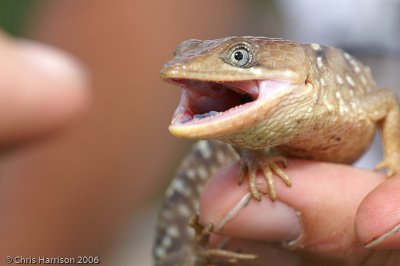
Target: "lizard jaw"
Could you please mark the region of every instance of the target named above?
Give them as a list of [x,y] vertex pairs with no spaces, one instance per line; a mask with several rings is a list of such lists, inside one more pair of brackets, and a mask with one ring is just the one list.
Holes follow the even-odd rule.
[[172,134],[178,137],[191,138],[213,138],[225,135],[242,129],[254,124],[260,119],[265,119],[270,109],[274,106],[273,102],[278,101],[282,97],[293,91],[298,85],[286,81],[276,80],[255,80],[223,82],[213,81],[205,81],[186,79],[171,79],[170,82],[177,84],[183,88],[181,100],[175,112],[169,129]]

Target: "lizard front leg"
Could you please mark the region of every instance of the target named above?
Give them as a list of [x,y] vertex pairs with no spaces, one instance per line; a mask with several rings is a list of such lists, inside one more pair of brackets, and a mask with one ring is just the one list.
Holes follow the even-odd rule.
[[383,143],[384,153],[384,157],[383,161],[376,165],[376,169],[386,168],[386,173],[388,177],[392,176],[400,173],[400,108],[397,96],[393,91],[386,89],[378,89],[380,90],[373,91],[362,98],[362,104],[363,108],[371,119],[375,122],[377,122],[381,130],[381,135]]
[[265,181],[268,187],[268,193],[271,200],[276,200],[277,196],[275,188],[275,182],[273,178],[273,174],[277,175],[289,188],[292,184],[290,177],[285,173],[283,169],[287,166],[287,161],[285,157],[273,155],[269,153],[265,150],[253,150],[241,148],[236,148],[236,150],[240,156],[240,166],[239,177],[238,181],[239,185],[243,183],[244,177],[247,172],[249,179],[249,189],[254,199],[261,200],[261,195],[259,191],[256,186],[256,179],[257,171],[261,170],[263,173]]

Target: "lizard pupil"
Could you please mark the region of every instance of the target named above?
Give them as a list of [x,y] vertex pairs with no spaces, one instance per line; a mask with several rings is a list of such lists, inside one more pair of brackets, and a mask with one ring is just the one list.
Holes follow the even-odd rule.
[[226,61],[229,64],[235,67],[245,68],[250,66],[251,64],[253,55],[252,54],[249,45],[241,43],[229,51],[228,57]]
[[234,58],[238,61],[242,60],[243,58],[244,57],[242,52],[238,51],[236,51],[234,55]]

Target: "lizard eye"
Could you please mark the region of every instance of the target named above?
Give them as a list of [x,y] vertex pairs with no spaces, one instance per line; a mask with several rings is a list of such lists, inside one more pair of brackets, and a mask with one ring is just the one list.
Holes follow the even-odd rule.
[[241,45],[236,47],[232,49],[229,58],[229,63],[234,66],[239,67],[249,67],[252,61],[252,55],[249,48],[245,45],[241,44]]

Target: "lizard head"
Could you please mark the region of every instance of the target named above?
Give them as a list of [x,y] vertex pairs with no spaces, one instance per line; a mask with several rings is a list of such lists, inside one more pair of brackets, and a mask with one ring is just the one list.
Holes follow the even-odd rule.
[[262,119],[266,119],[270,113],[274,112],[274,108],[282,99],[293,93],[301,93],[301,89],[306,85],[310,69],[307,54],[299,44],[281,39],[273,39],[261,37],[230,37],[221,39],[200,41],[201,40],[189,40],[181,43],[174,53],[174,58],[165,64],[161,71],[161,79],[182,87],[182,94],[180,102],[174,114],[169,130],[174,136],[189,138],[219,138],[231,133],[240,131]]

